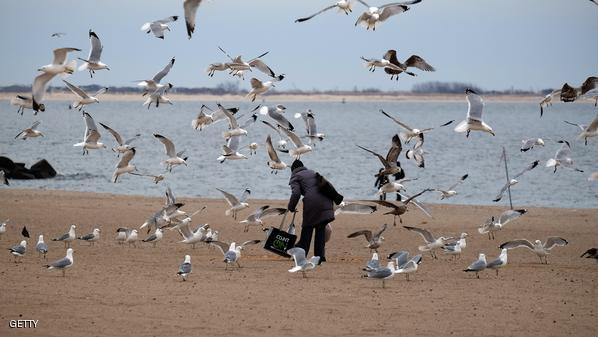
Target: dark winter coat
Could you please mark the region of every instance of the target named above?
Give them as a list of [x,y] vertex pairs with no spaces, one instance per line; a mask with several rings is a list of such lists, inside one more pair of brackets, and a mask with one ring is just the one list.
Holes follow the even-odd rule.
[[304,196],[303,201],[303,219],[302,226],[313,226],[332,222],[334,218],[333,201],[321,192],[318,185],[317,173],[304,167],[299,167],[293,170],[289,183],[292,192],[287,209],[294,211],[302,195]]

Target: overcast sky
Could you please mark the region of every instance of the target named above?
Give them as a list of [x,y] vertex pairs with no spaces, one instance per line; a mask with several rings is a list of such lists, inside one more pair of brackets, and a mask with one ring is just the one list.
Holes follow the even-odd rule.
[[[99,71],[92,80],[87,73],[77,73],[70,78],[74,83],[125,86],[132,85],[134,80],[148,78],[158,71],[175,55],[177,62],[166,80],[177,86],[196,87],[214,87],[225,81],[238,81],[223,73],[217,73],[212,79],[204,72],[209,63],[226,61],[226,57],[216,47],[221,46],[233,56],[241,54],[247,59],[269,51],[263,59],[276,72],[285,74],[287,78],[278,85],[278,89],[332,89],[375,88],[383,90],[409,90],[414,84],[431,81],[451,81],[471,83],[486,89],[507,89],[511,87],[536,90],[559,87],[565,82],[579,85],[587,76],[598,75],[598,6],[586,0],[427,0],[412,6],[408,12],[390,18],[373,32],[353,25],[365,7],[355,1],[351,16],[329,11],[303,23],[293,23],[296,18],[311,14],[331,4],[335,0],[204,0],[198,11],[196,32],[191,40],[187,40],[181,0],[113,0],[91,1],[65,0],[21,0],[3,2],[0,14],[0,32],[3,46],[0,85],[30,84],[36,74],[36,69],[52,60],[52,49],[60,47],[77,47],[83,51],[70,57],[86,57],[89,50],[88,29],[96,31],[104,46],[102,61],[110,65],[111,71]],[[396,49],[402,61],[412,54],[420,55],[438,70],[434,74],[415,70],[417,77],[402,76],[398,82],[392,81],[379,70],[373,73],[367,71],[359,57],[380,58],[389,49]],[[141,24],[171,15],[180,15],[181,19],[173,24],[164,41],[140,31]],[[248,78],[253,76],[266,80],[266,75],[254,72],[238,85],[244,89],[249,87]],[[66,36],[58,39],[49,37],[53,32],[67,32]],[[369,0],[370,5],[380,5],[386,2]],[[51,85],[61,85],[55,78]]]

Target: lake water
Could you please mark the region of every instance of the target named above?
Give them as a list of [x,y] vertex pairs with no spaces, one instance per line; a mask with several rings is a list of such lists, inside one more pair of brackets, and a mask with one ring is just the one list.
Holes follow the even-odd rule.
[[[29,109],[22,117],[6,100],[0,102],[0,112],[4,121],[0,126],[0,154],[30,165],[42,158],[47,159],[59,173],[58,178],[45,180],[11,180],[11,187],[1,186],[0,191],[7,188],[51,189],[159,196],[169,184],[177,196],[198,197],[221,197],[216,187],[238,195],[248,186],[252,191],[252,198],[285,199],[289,196],[289,170],[273,176],[266,164],[268,158],[263,146],[247,160],[216,162],[224,142],[222,135],[227,123],[223,122],[209,126],[202,131],[194,130],[190,124],[202,103],[215,107],[215,102],[177,102],[172,106],[147,109],[141,106],[141,97],[139,102],[105,101],[86,108],[96,121],[109,125],[127,138],[139,132],[143,136],[135,142],[137,154],[132,162],[140,171],[156,174],[165,171],[159,162],[166,159],[163,145],[151,135],[159,133],[172,139],[178,151],[186,149],[189,167],[176,167],[161,184],[155,185],[150,178],[126,175],[117,184],[109,182],[118,159],[110,149],[115,143],[111,135],[100,127],[103,142],[108,145],[107,149],[90,151],[90,155],[82,156],[81,148],[74,148],[73,144],[81,141],[85,128],[81,113],[67,108],[69,102],[47,101],[47,110],[34,117]],[[593,208],[598,206],[598,183],[586,180],[591,173],[598,170],[598,138],[590,139],[588,146],[576,139],[579,129],[562,122],[566,120],[587,125],[598,111],[591,103],[557,103],[545,110],[544,117],[540,118],[538,103],[516,103],[486,102],[484,120],[495,129],[496,136],[473,131],[469,138],[453,131],[454,125],[434,130],[427,135],[424,147],[428,153],[424,170],[404,157],[405,149],[413,144],[404,144],[401,162],[407,177],[419,179],[405,184],[409,193],[414,193],[424,188],[446,188],[467,172],[470,176],[458,189],[459,195],[441,202],[436,192],[420,197],[423,202],[486,205],[497,205],[491,201],[505,182],[504,166],[499,160],[503,145],[507,150],[511,175],[538,158],[541,162],[540,166],[524,175],[512,189],[514,206],[536,206]],[[373,186],[380,163],[375,157],[358,148],[358,144],[385,155],[394,134],[400,131],[398,126],[379,112],[381,108],[414,127],[422,128],[436,126],[454,118],[458,122],[465,118],[468,102],[376,102],[276,102],[274,97],[269,97],[271,104],[283,104],[288,108],[286,115],[302,135],[305,131],[302,120],[293,119],[293,114],[310,107],[315,113],[319,131],[326,134],[326,139],[301,159],[307,166],[320,172],[329,179],[346,198],[373,198],[376,191]],[[559,149],[558,138],[571,141],[573,159],[584,174],[560,168],[555,174],[544,164]],[[256,142],[263,144],[268,133],[276,142],[278,135],[261,123],[256,123],[249,128],[249,134],[241,143]],[[38,128],[45,136],[23,141],[13,137],[22,129],[30,126],[35,119],[42,122]],[[547,144],[525,153],[519,151],[521,138],[542,137]],[[226,106],[239,106],[244,114],[256,105],[248,102],[221,102]],[[289,166],[292,161],[284,152],[281,157]],[[506,196],[499,204],[509,205]]]

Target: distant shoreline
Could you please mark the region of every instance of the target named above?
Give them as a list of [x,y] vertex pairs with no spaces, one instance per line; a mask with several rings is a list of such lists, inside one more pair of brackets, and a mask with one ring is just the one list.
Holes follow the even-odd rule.
[[[292,94],[282,93],[280,94],[271,94],[263,96],[261,100],[256,100],[256,103],[265,102],[288,102],[307,101],[330,102],[344,102],[394,101],[417,102],[430,102],[465,101],[465,94],[416,94],[412,93],[398,94],[345,94],[341,93],[335,94]],[[188,94],[171,93],[167,95],[173,102],[180,101],[191,102],[216,101],[250,102],[243,94],[232,95]],[[492,95],[488,94],[483,96],[486,101],[491,102],[516,102],[539,103],[542,97],[538,95]],[[140,93],[136,94],[130,93],[106,93],[101,96],[99,100],[110,101],[136,101],[141,102],[145,100]],[[52,93],[46,95],[45,99],[52,101],[70,101],[75,98],[73,94],[69,93]],[[9,100],[20,93],[10,93],[0,93],[0,100]]]

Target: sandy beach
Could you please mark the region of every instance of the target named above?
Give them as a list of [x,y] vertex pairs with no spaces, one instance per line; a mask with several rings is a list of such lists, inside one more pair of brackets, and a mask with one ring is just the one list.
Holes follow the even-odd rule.
[[[164,202],[159,198],[42,190],[19,190],[2,188],[0,195],[0,219],[10,219],[7,232],[0,239],[3,255],[0,259],[0,336],[63,336],[65,331],[77,336],[169,336],[183,334],[209,336],[296,336],[309,335],[332,336],[420,336],[448,335],[477,336],[596,336],[598,262],[578,257],[588,248],[598,246],[598,209],[564,209],[530,208],[528,214],[507,226],[492,241],[477,232],[477,226],[487,218],[503,211],[497,207],[429,205],[434,218],[429,218],[413,208],[403,218],[403,224],[424,227],[440,235],[457,235],[463,231],[469,233],[468,246],[460,259],[453,261],[441,254],[437,261],[425,254],[419,270],[408,283],[401,274],[388,281],[384,290],[380,282],[363,278],[361,269],[370,256],[363,239],[346,239],[347,234],[360,229],[377,229],[384,223],[392,224],[392,218],[379,211],[369,216],[339,215],[333,224],[334,234],[327,247],[327,262],[306,278],[286,272],[293,263],[267,252],[259,245],[245,249],[240,270],[225,271],[220,251],[201,245],[194,249],[181,243],[178,233],[166,231],[164,240],[155,248],[145,244],[138,248],[119,246],[114,240],[116,227],[137,227]],[[497,277],[493,271],[484,271],[479,278],[461,271],[483,251],[492,259],[498,255],[500,243],[517,238],[544,239],[548,236],[562,236],[570,242],[568,246],[554,248],[545,266],[527,249],[516,249],[509,252],[509,264]],[[221,240],[230,242],[264,238],[264,233],[254,226],[245,234],[241,225],[224,215],[225,200],[179,198],[190,212],[207,205],[207,210],[194,218],[194,223],[208,223],[220,232]],[[50,247],[48,261],[62,258],[65,253],[64,244],[49,240],[66,232],[71,223],[77,224],[77,234],[82,236],[98,226],[102,231],[102,240],[92,247],[80,242],[74,244],[74,265],[63,278],[60,272],[46,270],[34,249],[38,234],[43,233]],[[381,254],[403,249],[415,253],[421,240],[418,234],[391,225],[385,234]],[[24,224],[29,230],[28,251],[22,263],[15,264],[7,249],[21,240],[20,230]],[[193,272],[187,282],[182,282],[175,274],[186,253],[192,256]],[[36,329],[10,329],[9,321],[19,319],[39,320]],[[262,205],[284,206],[286,201],[250,200],[251,210]],[[275,218],[270,224],[278,225],[280,220]],[[249,215],[245,209],[239,216]]]

